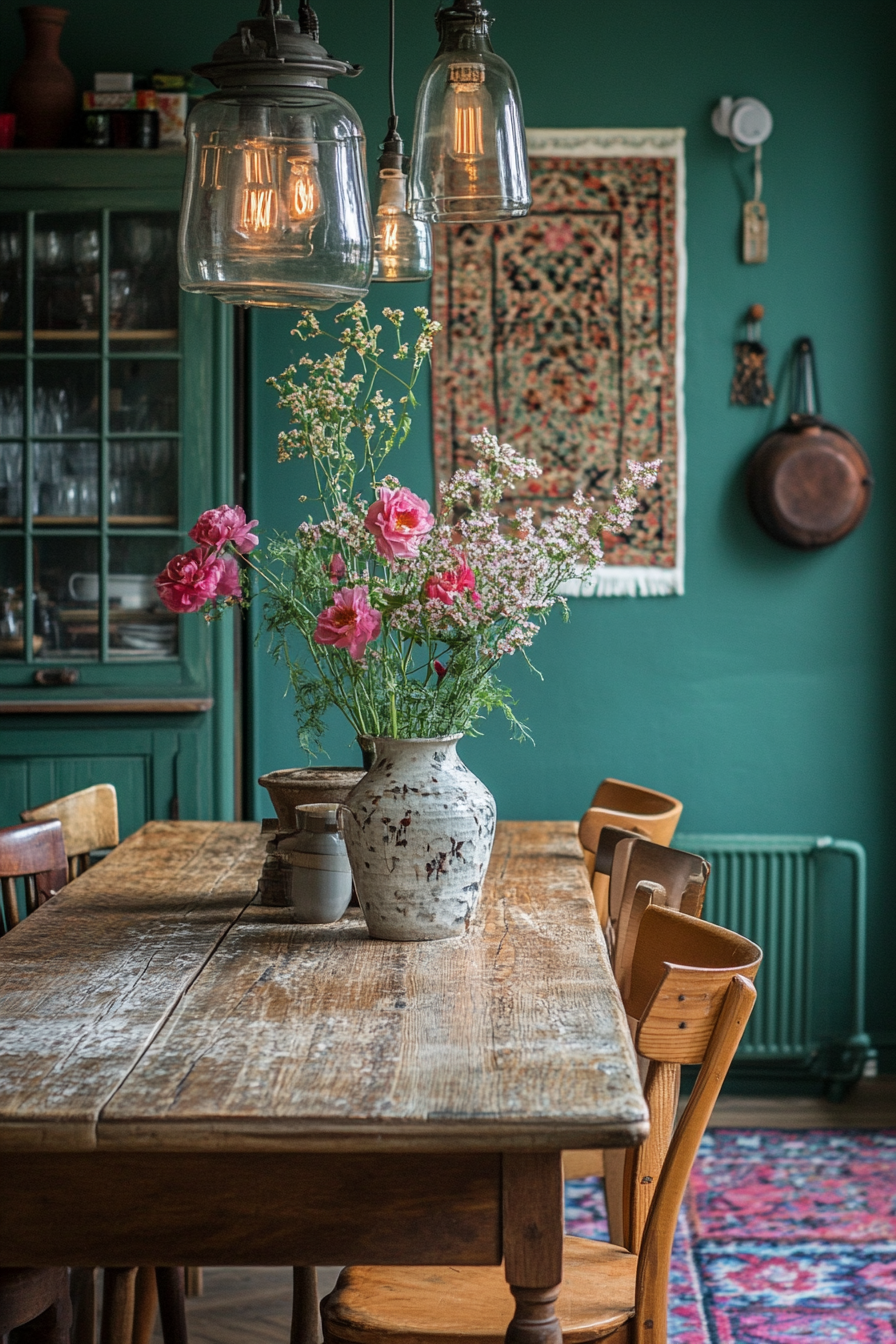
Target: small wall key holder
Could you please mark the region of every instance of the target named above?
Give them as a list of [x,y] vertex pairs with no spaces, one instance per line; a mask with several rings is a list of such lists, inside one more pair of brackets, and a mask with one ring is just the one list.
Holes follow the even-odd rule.
[[791,413],[787,421],[759,444],[748,466],[747,485],[750,505],[760,525],[778,542],[801,549],[818,549],[843,539],[859,525],[868,510],[874,485],[870,464],[862,447],[852,435],[821,418],[812,340],[805,336],[796,342],[793,355]]

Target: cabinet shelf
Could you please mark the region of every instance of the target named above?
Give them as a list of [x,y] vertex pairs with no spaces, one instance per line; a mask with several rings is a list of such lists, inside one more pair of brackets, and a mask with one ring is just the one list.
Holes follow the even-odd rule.
[[[109,515],[108,524],[113,527],[165,527],[176,528],[178,520],[176,515]],[[43,515],[35,515],[32,522],[36,525],[58,527],[96,527],[99,523],[98,515],[67,515],[63,516]],[[24,520],[20,517],[0,516],[0,526],[21,529]]]
[[[177,340],[179,333],[177,328],[165,329],[124,329],[119,328],[108,331],[109,342],[132,340],[161,341]],[[34,329],[33,334],[34,341],[83,341],[98,342],[100,334],[99,329],[76,330],[58,329]],[[23,330],[0,331],[0,341],[23,341]]]

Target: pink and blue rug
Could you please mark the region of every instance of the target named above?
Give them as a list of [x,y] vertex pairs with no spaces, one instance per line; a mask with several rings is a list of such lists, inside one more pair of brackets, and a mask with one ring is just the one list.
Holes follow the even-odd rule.
[[[802,1131],[714,1129],[708,1132],[701,1146],[679,1222],[672,1262],[669,1337],[678,1344],[862,1344],[896,1344],[896,1131],[826,1130]],[[567,1233],[606,1240],[607,1230],[602,1182],[594,1178],[566,1182]]]

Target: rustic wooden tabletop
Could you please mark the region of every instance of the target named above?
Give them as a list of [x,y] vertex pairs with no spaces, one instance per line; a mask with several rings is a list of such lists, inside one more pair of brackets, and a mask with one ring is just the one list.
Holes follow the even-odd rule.
[[264,847],[256,823],[151,822],[0,942],[0,1149],[322,1150],[567,1148],[632,1144],[645,1133],[645,1109],[630,1040],[570,823],[501,823],[481,907],[467,937],[431,943],[372,942],[357,910],[328,926],[296,926],[289,910],[252,905]]

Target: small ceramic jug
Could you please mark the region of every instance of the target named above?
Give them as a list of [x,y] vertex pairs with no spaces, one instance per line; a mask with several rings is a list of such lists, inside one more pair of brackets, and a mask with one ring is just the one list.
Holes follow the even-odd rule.
[[297,805],[295,812],[297,830],[281,840],[277,848],[278,857],[289,870],[288,890],[296,922],[304,924],[332,923],[341,918],[350,902],[352,890],[352,875],[339,822],[337,807],[324,804]]

